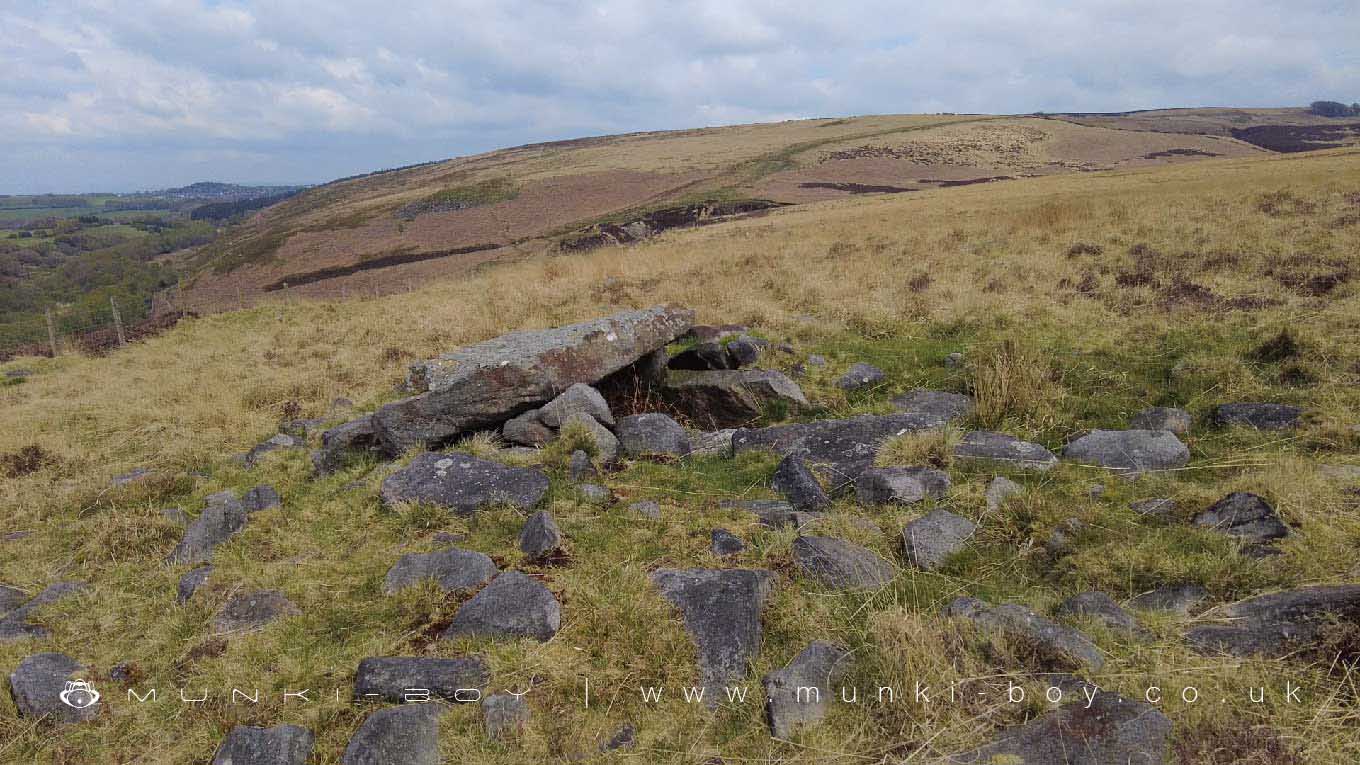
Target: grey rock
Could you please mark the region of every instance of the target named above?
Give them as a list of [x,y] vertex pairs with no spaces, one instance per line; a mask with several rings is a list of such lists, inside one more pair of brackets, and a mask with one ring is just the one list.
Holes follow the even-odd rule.
[[661,520],[661,510],[660,506],[657,502],[650,500],[645,500],[632,503],[628,506],[630,511],[637,513],[651,520]]
[[969,415],[974,407],[974,400],[966,395],[918,388],[893,398],[891,402],[895,409],[900,412],[935,417],[948,421],[960,419]]
[[1067,704],[1038,718],[1001,732],[993,741],[976,750],[950,756],[944,762],[973,765],[1007,762],[1064,765],[1109,765],[1131,763],[1154,765],[1169,762],[1167,755],[1173,723],[1152,705],[1103,691],[1094,691],[1094,700],[1088,705],[1084,695],[1078,695],[1078,701]]
[[529,509],[541,500],[548,488],[549,478],[538,469],[509,467],[456,452],[446,453],[421,453],[405,468],[389,475],[382,483],[380,495],[389,505],[401,502],[425,502],[449,509],[461,515],[471,515],[490,505],[507,504],[520,509]]
[[897,571],[891,564],[873,551],[842,539],[827,537],[800,536],[793,542],[792,549],[794,567],[825,587],[841,590],[852,590],[878,589],[887,585],[895,578]]
[[686,432],[675,420],[665,414],[655,413],[646,413],[619,418],[616,431],[621,453],[628,457],[639,457],[659,455],[667,455],[681,457],[690,453],[691,448]]
[[857,362],[850,367],[848,371],[837,380],[837,386],[846,391],[852,391],[870,387],[880,384],[886,379],[886,374],[880,369],[872,365],[862,362]]
[[539,410],[532,410],[508,420],[502,425],[501,434],[503,439],[509,443],[532,447],[541,446],[550,442],[556,437],[554,432],[539,420]]
[[3,617],[21,606],[29,600],[29,596],[23,591],[16,588],[5,585],[0,585],[0,617]]
[[574,482],[580,482],[588,478],[597,477],[599,474],[588,453],[582,450],[576,450],[571,455],[568,469],[570,480]]
[[593,483],[582,483],[577,486],[577,490],[585,501],[592,504],[603,504],[609,502],[612,498],[612,492],[606,487],[602,485]]
[[92,704],[77,708],[62,702],[60,695],[67,687],[68,681],[83,679],[84,668],[76,661],[61,653],[39,653],[23,659],[9,676],[11,692],[20,717],[34,719],[48,718],[60,723],[74,723],[93,719],[98,715],[101,705],[97,700]]
[[1248,543],[1263,544],[1288,536],[1288,529],[1279,518],[1274,509],[1262,498],[1254,494],[1242,492],[1234,492],[1220,500],[1208,509],[1196,516],[1194,520],[1195,525],[1213,529],[1238,538]]
[[268,485],[259,485],[247,491],[241,501],[247,512],[256,512],[281,507],[281,498],[275,487]]
[[1139,595],[1129,600],[1129,606],[1137,610],[1160,611],[1167,611],[1186,616],[1190,616],[1199,605],[1209,600],[1211,596],[1208,590],[1197,584],[1182,584],[1163,587]]
[[347,458],[353,454],[373,451],[377,446],[377,436],[370,416],[364,416],[323,432],[321,448],[312,455],[313,466],[318,474],[324,475],[336,472],[343,466]]
[[752,366],[758,361],[762,353],[769,346],[768,342],[758,338],[744,335],[726,344],[726,350],[730,368],[737,369]]
[[443,592],[456,592],[472,590],[490,581],[497,574],[497,568],[491,558],[482,553],[454,548],[427,553],[404,554],[386,574],[384,585],[385,593],[392,594],[432,579]]
[[455,658],[413,657],[372,657],[361,660],[356,671],[354,694],[355,700],[380,700],[397,703],[414,702],[418,703],[435,699],[456,702],[477,700],[490,679],[490,672],[485,660],[478,656]]
[[551,515],[545,510],[540,510],[529,517],[522,529],[518,539],[519,549],[531,558],[538,558],[558,549],[564,541],[561,532]]
[[986,505],[989,510],[996,511],[1002,506],[1007,498],[1022,493],[1024,489],[1021,485],[1003,476],[996,476],[988,485],[984,494]]
[[1243,426],[1263,430],[1285,430],[1299,427],[1304,410],[1294,406],[1271,403],[1234,403],[1220,405],[1215,408],[1213,418],[1215,424],[1222,427],[1233,426]]
[[872,506],[892,503],[905,504],[914,504],[929,498],[942,498],[951,485],[948,475],[942,471],[923,467],[883,467],[864,470],[855,481],[857,501],[866,506]]
[[1104,497],[1106,490],[1106,486],[1103,484],[1091,484],[1087,490],[1087,495],[1092,501],[1097,501]]
[[964,354],[959,352],[954,352],[947,354],[944,360],[944,366],[948,368],[960,368],[964,366],[965,360]]
[[0,643],[29,639],[38,639],[48,637],[50,633],[46,628],[29,621],[42,608],[88,589],[86,583],[73,581],[56,583],[48,586],[31,599],[10,611],[0,619]]
[[185,603],[207,582],[214,569],[212,565],[203,565],[192,569],[183,575],[178,582],[177,591],[177,603]]
[[531,718],[531,711],[523,696],[506,693],[497,693],[486,698],[481,705],[485,732],[491,740],[507,740],[518,736]]
[[1190,413],[1183,409],[1168,407],[1152,407],[1141,410],[1130,421],[1130,429],[1147,430],[1162,430],[1169,431],[1177,435],[1186,435],[1192,427],[1192,419]]
[[828,363],[827,359],[823,356],[818,354],[810,354],[807,358],[805,364],[810,367],[825,367]]
[[214,755],[211,765],[305,765],[313,747],[314,737],[308,729],[292,725],[282,725],[266,728],[239,725],[233,728]]
[[451,625],[442,635],[442,640],[463,636],[506,638],[529,637],[542,641],[549,640],[560,629],[561,617],[560,604],[552,593],[537,580],[518,572],[506,572],[498,576],[457,611]]
[[377,437],[388,454],[397,455],[414,446],[436,447],[460,434],[498,425],[513,415],[549,402],[560,392],[577,383],[593,384],[667,345],[688,330],[693,322],[693,311],[678,308],[656,307],[636,310],[553,329],[514,332],[412,365],[406,386],[417,395],[382,407],[372,417]]
[[244,632],[259,629],[279,619],[302,613],[280,590],[261,590],[237,595],[229,600],[219,612],[214,621],[214,629],[218,632]]
[[713,554],[724,557],[738,554],[745,550],[746,545],[740,538],[725,529],[718,528],[711,531],[710,549]]
[[1317,641],[1334,625],[1353,625],[1360,620],[1360,584],[1306,587],[1263,595],[1214,609],[1200,616],[1200,620],[1210,620],[1192,628],[1187,634],[1188,641],[1201,653],[1224,653],[1237,656],[1258,655],[1277,658],[1301,651],[1306,653],[1321,648]]
[[717,705],[722,686],[743,679],[761,647],[763,635],[761,616],[773,586],[774,575],[768,570],[733,569],[659,569],[651,574],[651,580],[662,596],[680,611],[686,629],[697,648],[700,680],[704,688],[704,703],[711,708]]
[[598,459],[606,465],[617,461],[619,450],[619,441],[611,431],[588,414],[583,412],[575,412],[566,416],[563,421],[563,427],[573,426],[582,428],[588,433],[595,446]]
[[1069,597],[1056,607],[1054,614],[1060,617],[1082,617],[1091,619],[1114,631],[1132,634],[1139,632],[1140,628],[1136,620],[1106,593],[1097,591],[1089,591]]
[[1135,513],[1147,517],[1167,517],[1175,514],[1178,508],[1176,501],[1166,498],[1149,499],[1134,501],[1129,506]]
[[1103,655],[1090,639],[1079,631],[1060,625],[1016,603],[991,606],[971,598],[958,598],[946,607],[945,615],[969,620],[984,632],[993,632],[1021,640],[1037,649],[1045,663],[1054,662],[1068,666],[1083,666],[1093,671],[1099,671],[1104,663]]
[[736,430],[731,428],[712,431],[697,431],[689,433],[689,438],[692,448],[690,454],[694,456],[718,456],[728,458],[733,457],[732,439]]
[[296,419],[282,422],[279,429],[282,434],[288,435],[300,441],[304,441],[323,431],[327,419],[321,418],[312,418],[310,419]]
[[703,371],[731,369],[733,361],[726,348],[719,342],[711,341],[700,343],[693,347],[677,354],[668,360],[668,369],[682,371]]
[[926,515],[910,522],[903,528],[902,537],[907,562],[914,567],[928,571],[938,569],[953,555],[963,549],[976,529],[976,525],[967,519],[943,509],[937,509]]
[[1063,453],[1063,459],[1089,465],[1094,465],[1114,470],[1139,473],[1184,467],[1189,461],[1189,450],[1172,432],[1163,430],[1095,430],[1069,443]]
[[291,450],[305,448],[306,444],[302,439],[285,433],[279,433],[250,449],[243,457],[243,462],[247,468],[254,467],[262,457],[272,452],[280,450]]
[[1005,434],[986,431],[972,431],[965,434],[961,442],[955,449],[955,458],[960,460],[1002,464],[1016,468],[1040,471],[1046,471],[1057,465],[1058,460],[1049,450],[1038,444],[1027,442]]
[[835,693],[832,686],[844,677],[849,667],[851,655],[845,647],[822,641],[813,641],[785,667],[765,676],[762,680],[767,700],[766,710],[768,723],[774,736],[781,739],[789,738],[797,726],[815,723],[825,716]]
[[368,716],[350,740],[341,760],[342,765],[438,765],[441,759],[439,748],[439,720],[448,707],[438,703],[410,704],[377,710]]
[[587,415],[599,423],[611,427],[615,425],[615,419],[607,403],[598,390],[584,383],[576,383],[569,387],[539,410],[539,420],[545,425],[551,428],[561,428],[571,415],[579,413]]
[[793,528],[798,529],[822,519],[825,515],[821,513],[797,511],[790,503],[779,500],[724,500],[719,503],[721,509],[735,509],[755,514],[763,525],[773,528]]
[[733,370],[676,373],[669,376],[662,395],[677,410],[704,427],[715,428],[739,426],[759,418],[774,404],[782,404],[796,411],[811,406],[797,384],[780,372],[771,370],[745,369]]
[[739,429],[733,436],[733,449],[736,454],[751,450],[764,450],[783,455],[798,454],[829,483],[833,493],[852,483],[859,474],[872,465],[882,443],[889,438],[943,426],[946,422],[933,415],[909,414],[865,415],[851,418],[785,425],[756,429]]
[[1060,522],[1054,529],[1046,543],[1045,547],[1050,555],[1058,557],[1069,553],[1076,538],[1087,530],[1088,524],[1076,518],[1067,518]]
[[795,509],[802,511],[822,511],[831,505],[831,501],[815,476],[799,455],[792,454],[784,457],[779,464],[773,477],[772,485],[775,490],[784,496]]

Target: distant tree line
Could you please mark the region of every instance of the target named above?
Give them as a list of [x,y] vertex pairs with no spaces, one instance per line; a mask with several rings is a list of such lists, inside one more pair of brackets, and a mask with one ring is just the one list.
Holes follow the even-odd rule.
[[276,203],[294,195],[296,191],[291,191],[280,194],[255,198],[204,204],[194,209],[190,214],[191,220],[211,220],[216,221],[229,219],[250,211],[258,210]]
[[1318,116],[1331,117],[1345,117],[1360,116],[1360,103],[1353,103],[1349,106],[1343,103],[1334,101],[1314,101],[1310,106],[1309,112]]

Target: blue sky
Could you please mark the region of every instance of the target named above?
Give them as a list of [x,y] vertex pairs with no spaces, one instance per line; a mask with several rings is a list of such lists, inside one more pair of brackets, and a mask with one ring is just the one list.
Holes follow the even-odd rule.
[[1317,98],[1360,101],[1360,7],[1352,0],[1087,0],[1081,3],[1032,0],[786,2],[723,0],[657,2],[298,0],[207,2],[203,0],[5,0],[0,10],[0,193],[146,189],[206,180],[245,182],[310,182],[529,142],[609,133],[866,113],[1088,111],[1200,105],[1267,106],[1304,104]]

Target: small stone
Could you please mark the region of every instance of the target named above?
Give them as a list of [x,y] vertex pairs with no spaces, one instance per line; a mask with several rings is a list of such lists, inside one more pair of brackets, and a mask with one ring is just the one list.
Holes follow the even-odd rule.
[[96,697],[92,704],[84,705],[91,696],[71,697],[79,702],[79,706],[63,703],[60,696],[69,686],[70,681],[79,680],[84,668],[74,660],[62,653],[39,653],[23,659],[9,676],[12,696],[20,716],[32,720],[48,718],[64,724],[91,720],[97,716],[101,707]]
[[437,703],[405,704],[405,705],[377,710],[368,716],[350,740],[341,760],[342,765],[439,765],[441,758],[439,744],[439,720],[448,707]]
[[248,468],[254,467],[262,457],[272,452],[282,450],[303,449],[306,445],[303,440],[287,433],[280,433],[276,434],[265,441],[252,448],[241,458],[244,464]]
[[269,728],[238,726],[233,728],[216,752],[211,765],[304,765],[311,753],[314,741],[313,734],[307,729],[292,725],[281,725]]
[[736,509],[751,513],[757,516],[763,525],[773,528],[792,528],[799,529],[823,518],[825,514],[819,513],[798,511],[788,502],[777,500],[724,500],[719,503],[721,509]]
[[1219,405],[1215,410],[1213,418],[1215,424],[1221,427],[1234,426],[1243,426],[1263,430],[1284,430],[1296,428],[1300,423],[1303,411],[1300,407],[1271,403],[1236,403]]
[[246,524],[248,511],[243,505],[228,493],[224,493],[230,497],[230,501],[215,501],[212,497],[199,517],[189,524],[181,541],[167,558],[167,562],[197,564],[209,562],[214,549],[240,531]]
[[459,592],[472,590],[490,581],[497,574],[497,567],[491,559],[483,553],[453,548],[427,553],[404,554],[386,574],[384,585],[384,592],[390,595],[417,585],[426,580],[432,580],[443,592]]
[[907,562],[917,568],[929,571],[938,569],[953,555],[963,549],[976,529],[976,525],[967,519],[943,509],[938,509],[907,524],[901,533]]
[[538,413],[539,419],[543,424],[551,428],[561,428],[572,414],[581,413],[610,428],[615,425],[615,419],[607,403],[597,389],[582,383],[577,383],[570,386],[566,390],[540,409]]
[[507,740],[518,736],[529,722],[531,715],[530,709],[523,696],[506,693],[497,693],[486,698],[482,703],[482,709],[486,734],[491,740]]
[[1106,491],[1106,486],[1103,484],[1091,484],[1086,491],[1089,499],[1096,501],[1100,500],[1104,495]]
[[242,504],[248,512],[257,512],[274,508],[281,506],[281,498],[275,488],[269,485],[260,485],[248,490],[242,500]]
[[1082,617],[1089,618],[1114,631],[1130,634],[1136,633],[1140,630],[1136,620],[1106,593],[1097,591],[1089,591],[1072,596],[1061,603],[1054,611],[1055,615],[1063,617]]
[[944,366],[947,368],[961,368],[965,362],[964,354],[957,352],[953,352],[948,354],[947,354],[944,360]]
[[846,391],[852,391],[870,387],[877,385],[886,379],[886,374],[880,369],[872,365],[862,362],[857,362],[850,367],[848,371],[837,380],[837,386]]
[[737,369],[751,366],[758,361],[764,349],[768,346],[768,342],[754,337],[744,335],[728,343],[726,347],[730,368]]
[[377,450],[377,438],[371,417],[364,416],[325,431],[321,436],[322,443],[321,448],[312,454],[313,466],[318,474],[323,475],[333,473],[340,469],[351,455],[360,452]]
[[828,363],[827,359],[823,356],[818,354],[812,354],[807,357],[806,365],[810,367],[825,367]]
[[561,546],[563,539],[561,532],[551,515],[545,509],[532,514],[523,527],[519,536],[518,542],[520,550],[531,558],[538,558],[556,550]]
[[985,431],[971,431],[966,433],[954,452],[955,458],[962,461],[976,461],[986,463],[998,463],[1020,469],[1042,471],[1050,470],[1058,464],[1057,457],[1041,445],[1024,441],[1005,434]]
[[566,416],[563,422],[563,427],[577,426],[584,429],[589,435],[596,448],[597,457],[604,464],[609,464],[616,461],[619,453],[619,442],[617,438],[611,431],[588,414],[583,412],[575,412]]
[[691,449],[687,435],[682,427],[673,419],[665,414],[655,413],[646,413],[619,418],[617,432],[622,455],[633,458],[658,455],[682,457],[688,455]]
[[746,549],[745,543],[738,537],[725,529],[718,528],[711,531],[711,541],[710,548],[713,554],[723,557],[739,554]]
[[259,629],[281,618],[294,615],[298,615],[302,612],[278,590],[262,590],[235,596],[226,603],[214,621],[214,627],[217,632],[245,632]]
[[569,462],[569,478],[574,483],[578,483],[588,478],[597,477],[599,474],[588,453],[582,450],[577,450],[572,453]]
[[561,626],[561,607],[555,596],[537,580],[518,572],[506,572],[496,577],[492,582],[459,608],[450,626],[441,637],[447,639],[463,636],[506,638],[528,637],[543,641],[549,640]]
[[1078,691],[1069,695],[1077,700],[1023,724],[1004,730],[990,743],[978,749],[946,758],[947,762],[963,765],[1022,764],[1106,765],[1140,763],[1154,764],[1167,762],[1166,753],[1170,745],[1173,723],[1154,706],[1103,690],[1095,690],[1089,703],[1086,695]]
[[1135,501],[1128,506],[1136,513],[1144,517],[1165,518],[1177,512],[1177,503],[1173,500],[1165,498],[1155,498]]
[[612,497],[612,492],[606,487],[602,485],[593,483],[578,484],[577,489],[585,501],[592,504],[603,504],[609,502]]
[[45,627],[29,622],[35,613],[44,607],[88,589],[84,582],[60,582],[47,587],[25,603],[6,614],[0,621],[0,643],[29,639],[39,639],[48,637],[50,633]]
[[967,395],[917,388],[892,399],[891,403],[897,411],[934,417],[947,421],[951,421],[963,418],[970,414],[974,407],[974,400]]
[[203,565],[192,569],[183,575],[178,582],[177,591],[177,601],[182,604],[188,601],[207,581],[214,570],[212,565]]
[[821,511],[830,506],[831,502],[821,485],[801,457],[796,455],[788,455],[781,460],[773,478],[773,488],[785,497],[794,508],[801,511]]
[[1234,492],[1220,500],[1208,509],[1195,517],[1195,525],[1216,530],[1254,544],[1263,544],[1288,536],[1288,529],[1281,521],[1273,508],[1262,498],[1254,494],[1242,492]]
[[1191,415],[1185,409],[1166,407],[1150,407],[1139,412],[1130,420],[1130,428],[1142,430],[1162,430],[1169,431],[1177,435],[1185,435],[1190,431],[1192,424]]
[[636,732],[633,724],[625,724],[620,728],[607,741],[602,743],[600,749],[604,752],[633,748],[636,741]]
[[1189,461],[1189,449],[1173,433],[1163,430],[1127,430],[1121,431],[1095,430],[1073,441],[1064,449],[1063,459],[1114,470],[1138,473],[1173,469],[1185,466]]
[[730,459],[733,455],[732,439],[736,429],[722,429],[714,431],[695,431],[688,434],[692,447],[690,454],[694,456],[718,456]]
[[553,440],[555,436],[552,430],[543,424],[539,419],[539,410],[532,410],[508,420],[502,425],[501,432],[502,438],[509,443],[532,447],[541,446]]
[[658,502],[650,500],[644,500],[632,503],[627,508],[633,512],[641,515],[651,520],[661,520],[661,509]]
[[947,492],[951,484],[948,475],[942,471],[923,467],[886,467],[866,469],[856,480],[855,485],[857,499],[862,505],[871,506],[891,503],[914,504],[928,498],[941,498]]
[[996,476],[987,486],[984,495],[987,508],[992,511],[998,510],[1009,497],[1022,493],[1024,489],[1021,485],[1003,476]]
[[1208,590],[1197,584],[1182,584],[1163,587],[1137,596],[1129,601],[1129,607],[1140,610],[1167,611],[1184,616],[1190,616],[1197,606],[1211,598]]
[[785,667],[764,677],[762,681],[767,699],[767,716],[773,736],[780,739],[788,739],[796,726],[814,723],[824,718],[833,698],[833,685],[841,680],[848,670],[851,654],[842,646],[822,641],[813,641]]
[[1070,666],[1083,666],[1093,671],[1099,671],[1104,665],[1103,655],[1090,639],[1081,632],[1058,624],[1020,605],[1006,604],[992,607],[973,598],[957,598],[946,607],[945,615],[970,620],[984,631],[993,631],[1019,638],[1040,650],[1045,663],[1054,662]]
[[1050,555],[1057,557],[1070,553],[1073,540],[1088,528],[1087,524],[1079,519],[1073,518],[1068,518],[1058,524],[1050,536],[1045,546]]
[[436,699],[456,702],[475,701],[491,678],[487,662],[479,656],[458,658],[410,657],[372,657],[361,660],[356,672],[354,698],[360,701],[378,699],[394,703],[421,702]]
[[897,571],[890,563],[873,551],[856,544],[838,538],[800,536],[793,542],[792,549],[795,567],[825,587],[841,590],[855,590],[878,589],[887,585],[895,578]]
[[476,458],[459,452],[441,453],[427,452],[419,455],[404,469],[392,473],[382,482],[381,497],[389,505],[401,502],[425,502],[447,508],[461,515],[471,515],[484,508],[498,504],[507,504],[518,509],[528,509],[537,504],[547,492],[550,479],[541,471],[534,468],[515,468]]

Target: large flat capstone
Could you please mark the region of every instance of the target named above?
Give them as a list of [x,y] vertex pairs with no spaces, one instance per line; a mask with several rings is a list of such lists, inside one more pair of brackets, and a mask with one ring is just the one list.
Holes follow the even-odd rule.
[[478,429],[493,427],[526,410],[543,405],[576,383],[593,384],[676,340],[693,325],[694,312],[679,307],[660,306],[627,312],[557,328],[514,332],[411,365],[407,385],[416,395],[384,406],[372,416],[373,431],[384,450],[393,456],[413,447],[433,448],[460,434]]

